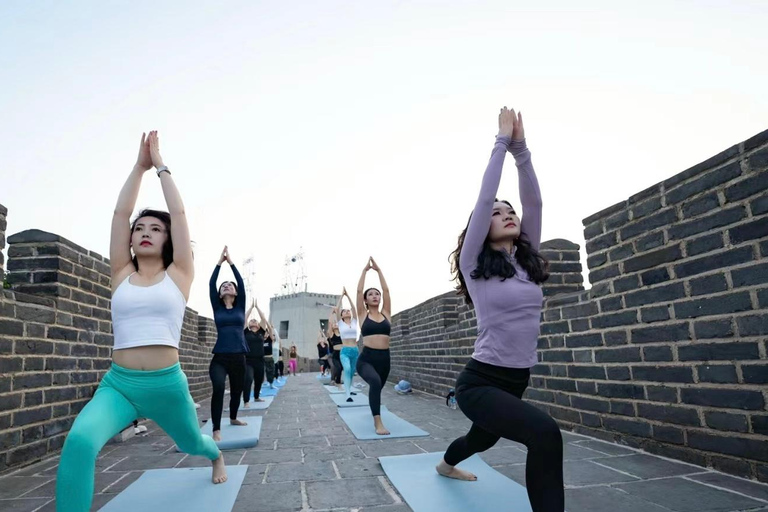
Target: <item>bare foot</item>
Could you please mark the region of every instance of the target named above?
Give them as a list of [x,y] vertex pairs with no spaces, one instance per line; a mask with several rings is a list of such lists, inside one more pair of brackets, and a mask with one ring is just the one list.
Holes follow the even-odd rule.
[[217,431],[213,431],[212,436],[214,440],[214,441],[218,442],[221,441],[221,431],[219,430],[215,430]]
[[[249,408],[250,406],[250,402],[245,402],[244,404],[244,408]],[[258,401],[257,399],[256,401]]]
[[216,460],[212,461],[212,482],[215,484],[224,483],[227,479],[225,463],[222,451],[219,456]]
[[390,435],[390,433],[384,426],[380,416],[374,416],[374,424],[376,432],[379,435]]
[[237,419],[231,419],[230,422],[231,425],[243,426],[247,425],[247,423]]
[[476,481],[477,477],[473,474],[468,472],[449,465],[442,459],[436,467],[437,472],[441,475],[449,478],[460,479],[458,480]]
[[256,402],[265,402],[265,400],[261,398],[258,398],[253,400]]

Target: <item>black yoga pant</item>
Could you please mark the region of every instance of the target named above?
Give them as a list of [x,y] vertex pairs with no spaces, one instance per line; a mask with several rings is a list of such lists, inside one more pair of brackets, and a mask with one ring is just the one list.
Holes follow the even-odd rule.
[[229,376],[230,390],[230,419],[236,419],[242,395],[245,376],[245,354],[214,354],[209,367],[209,373],[213,386],[213,394],[211,402],[211,415],[214,431],[220,430],[226,381],[226,377]]
[[341,384],[341,376],[343,368],[340,359],[340,350],[334,350],[332,357],[332,380],[337,384]]
[[279,376],[282,377],[284,376],[284,362],[282,361],[278,361],[275,365],[275,376]]
[[243,402],[245,403],[249,402],[250,398],[251,389],[253,386],[253,394],[254,400],[258,400],[260,396],[261,385],[264,379],[265,369],[264,358],[250,358],[246,357],[246,367],[243,394]]
[[363,347],[357,362],[356,369],[361,378],[367,382],[370,388],[369,393],[369,400],[371,411],[373,416],[380,416],[381,394],[383,385],[386,384],[388,376],[390,372],[390,353],[389,349],[374,349],[367,347]]
[[273,383],[275,376],[275,365],[272,357],[264,357],[264,366],[266,377],[267,382],[271,385]]
[[456,400],[463,413],[473,422],[468,434],[455,440],[449,447],[444,457],[446,463],[453,466],[475,454],[489,449],[502,437],[524,444],[527,448],[526,475],[526,487],[533,512],[564,512],[563,455],[562,437],[556,422],[548,415],[530,404],[523,402],[521,398],[528,384],[530,373],[529,369],[503,368],[471,359],[456,381]]

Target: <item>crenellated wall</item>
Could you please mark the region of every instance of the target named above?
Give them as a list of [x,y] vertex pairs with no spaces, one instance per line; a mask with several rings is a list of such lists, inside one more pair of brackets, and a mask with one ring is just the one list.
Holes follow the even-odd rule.
[[[0,471],[37,460],[60,449],[75,416],[89,400],[110,363],[112,342],[110,307],[110,278],[108,260],[57,235],[37,230],[30,230],[9,237],[7,277],[13,288],[0,294]],[[188,377],[191,393],[197,399],[206,399],[209,389],[208,366],[216,332],[213,321],[188,308],[183,323],[180,350],[181,365]]]
[[[591,290],[549,293],[547,287],[561,285],[559,275],[546,285],[539,343],[539,357],[526,398],[555,417],[564,428],[622,442],[663,455],[768,482],[768,130],[584,220]],[[444,395],[471,354],[476,332],[474,312],[451,292],[429,300],[395,316],[392,345],[393,367],[390,380],[407,379],[418,389]],[[549,256],[552,241],[541,246]]]

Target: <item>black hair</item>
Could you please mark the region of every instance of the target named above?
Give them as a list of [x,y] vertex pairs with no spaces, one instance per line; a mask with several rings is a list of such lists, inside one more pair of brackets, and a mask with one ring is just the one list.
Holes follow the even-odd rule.
[[[162,256],[164,268],[168,268],[173,261],[173,243],[171,233],[171,215],[167,212],[150,209],[142,209],[132,223],[130,231],[132,235],[139,220],[144,217],[152,217],[161,221],[165,227],[167,235],[166,240],[162,248]],[[134,255],[132,261],[137,271],[139,270],[138,258]]]
[[[477,259],[477,265],[470,275],[472,279],[489,279],[493,276],[498,276],[505,280],[516,275],[516,270],[514,266],[509,260],[505,252],[493,249],[490,244],[490,240],[487,235]],[[549,276],[547,260],[535,249],[528,240],[522,237],[518,237],[513,241],[516,248],[514,255],[521,267],[525,270],[532,281],[537,284],[545,282]],[[454,280],[458,281],[456,289],[458,295],[463,295],[468,304],[472,306],[472,300],[469,294],[464,277],[460,270],[460,255],[469,224],[469,220],[467,225],[459,235],[457,248],[450,254],[449,259]],[[509,201],[500,201],[510,206]]]
[[233,286],[237,295],[239,295],[239,292],[238,287],[236,283],[232,281],[225,281],[223,282],[222,282],[218,289],[219,301],[222,306],[226,306],[224,301],[222,297],[221,296],[221,288],[227,283],[231,283]]
[[366,299],[368,292],[372,290],[376,290],[377,291],[381,294],[381,291],[374,287],[373,287],[366,289],[363,294],[364,304],[366,308],[367,311],[368,309],[368,305]]

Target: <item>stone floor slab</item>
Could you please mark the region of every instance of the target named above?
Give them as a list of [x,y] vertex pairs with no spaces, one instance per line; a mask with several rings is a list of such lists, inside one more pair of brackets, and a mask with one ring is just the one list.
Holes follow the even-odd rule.
[[289,449],[267,450],[260,451],[250,450],[246,453],[242,461],[243,464],[277,463],[296,462],[302,462],[302,450],[297,448],[295,449]]
[[568,512],[669,512],[669,509],[654,504],[611,487],[603,486],[590,487],[565,490],[566,508]]
[[635,454],[626,456],[605,458],[596,460],[594,462],[601,465],[607,466],[613,469],[627,473],[641,479],[646,479],[676,476],[703,472],[702,468],[681,463],[674,462],[650,455],[642,454]]
[[378,459],[370,458],[363,459],[355,459],[336,461],[335,464],[342,479],[347,478],[358,478],[370,476],[381,476],[385,474]]
[[768,484],[760,483],[729,476],[720,473],[713,472],[705,474],[690,475],[685,478],[699,482],[731,490],[768,502]]
[[310,509],[324,509],[344,507],[352,507],[394,504],[394,499],[387,492],[377,477],[361,478],[336,480],[329,482],[307,482],[306,488]]
[[321,462],[298,463],[288,463],[272,465],[268,468],[267,483],[301,481],[329,480],[337,478],[330,462]]
[[677,512],[721,512],[757,508],[765,504],[750,498],[746,498],[734,493],[717,489],[682,478],[676,477],[664,479],[637,482],[614,486],[625,492]]
[[298,511],[302,509],[302,495],[300,482],[287,482],[283,483],[243,485],[240,490],[232,512],[279,512]]

